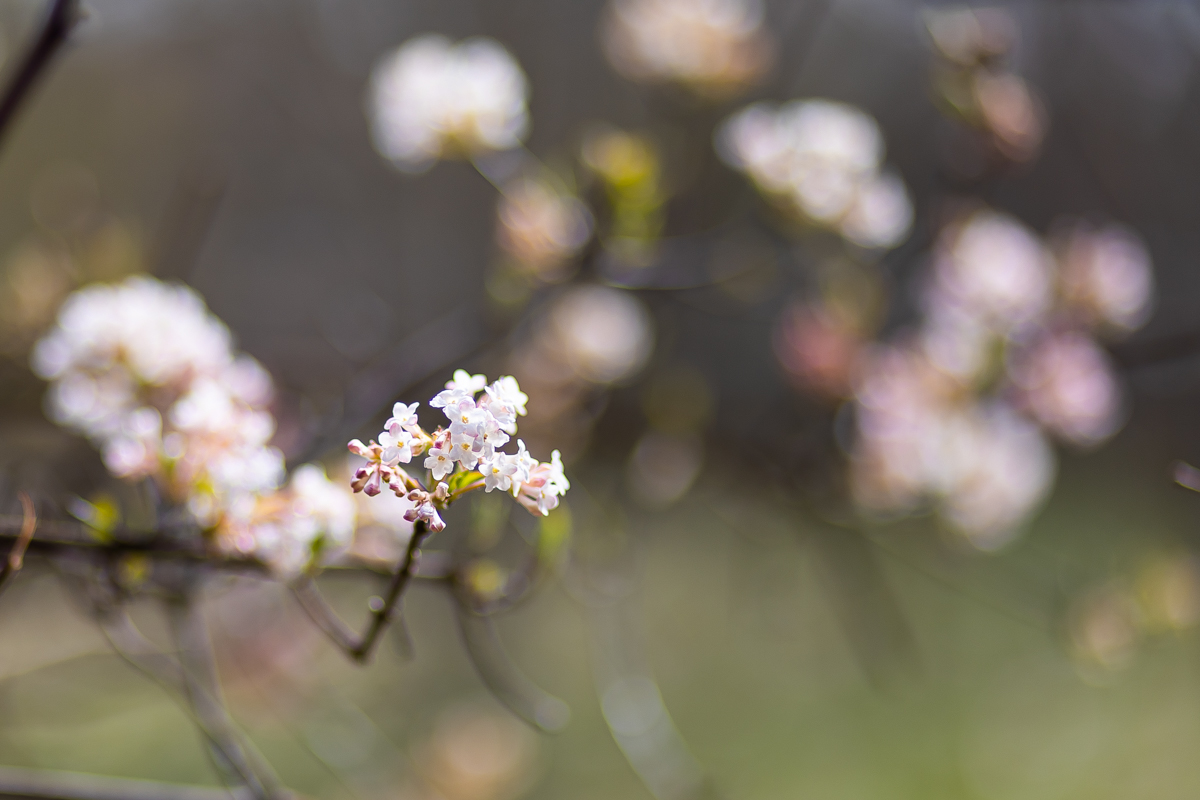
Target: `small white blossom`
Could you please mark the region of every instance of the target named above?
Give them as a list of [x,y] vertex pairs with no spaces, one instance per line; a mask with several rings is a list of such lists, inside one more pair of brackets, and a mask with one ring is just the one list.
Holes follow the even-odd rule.
[[474,469],[479,459],[479,453],[476,449],[476,437],[468,433],[460,433],[451,435],[451,451],[453,460],[461,463],[464,469]]
[[503,491],[509,491],[519,470],[517,456],[497,453],[492,456],[480,461],[479,470],[484,477],[485,491],[490,492],[496,489]]
[[427,452],[427,457],[424,463],[424,467],[430,470],[436,480],[441,480],[453,471],[455,462],[455,450],[447,436],[440,441],[436,442]]
[[473,396],[484,389],[487,384],[486,376],[482,374],[471,375],[466,370],[458,369],[455,372],[451,381],[447,382],[444,388],[451,389],[456,389],[462,392]]

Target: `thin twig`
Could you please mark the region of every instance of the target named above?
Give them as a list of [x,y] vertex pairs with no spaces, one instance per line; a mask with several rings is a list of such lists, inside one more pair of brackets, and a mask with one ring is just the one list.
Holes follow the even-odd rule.
[[78,18],[77,0],[52,0],[39,28],[36,38],[19,63],[0,98],[0,136],[6,131],[19,108],[56,53],[65,42],[71,29]]
[[362,663],[368,661],[381,635],[391,621],[408,584],[414,576],[420,545],[429,532],[424,522],[419,520],[415,524],[403,558],[392,578],[388,591],[381,603],[372,608],[372,615],[364,632],[359,636],[342,620],[324,598],[312,578],[306,578],[294,585],[293,590],[302,608],[335,645],[355,661]]
[[24,555],[31,541],[38,524],[36,512],[33,502],[27,493],[21,491],[18,496],[22,506],[23,514],[21,528],[0,571],[0,589],[2,589],[9,579],[22,568]]
[[547,732],[557,732],[566,726],[570,716],[569,708],[564,701],[544,691],[524,674],[507,653],[491,618],[474,614],[456,598],[456,615],[465,649],[480,678],[495,697],[515,714],[532,726]]
[[[227,790],[211,787],[177,784],[62,771],[0,767],[0,800],[230,800],[231,794]],[[249,797],[240,791],[235,791],[233,797],[237,800]]]

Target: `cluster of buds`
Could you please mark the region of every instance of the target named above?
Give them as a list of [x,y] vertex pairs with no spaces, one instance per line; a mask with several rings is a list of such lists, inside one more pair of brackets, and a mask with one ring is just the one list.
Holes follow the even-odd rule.
[[926,11],[926,24],[939,61],[935,74],[937,96],[947,111],[985,136],[992,149],[1011,161],[1025,162],[1031,159],[1040,148],[1045,128],[1044,115],[1039,103],[1023,79],[1011,71],[1003,62],[1017,41],[1017,28],[1009,13],[1003,9],[958,7]]
[[[557,506],[570,485],[563,472],[560,453],[555,449],[550,462],[539,462],[528,453],[522,440],[517,440],[517,452],[509,454],[501,450],[517,432],[517,417],[525,415],[527,399],[515,379],[508,375],[488,384],[486,377],[458,370],[443,390],[430,400],[430,406],[441,409],[450,423],[428,434],[417,421],[417,404],[397,403],[378,438],[366,444],[356,439],[347,444],[351,452],[366,459],[366,463],[356,471],[350,487],[355,491],[377,496],[385,486],[414,505],[405,515],[408,521],[422,521],[430,531],[440,531],[446,526],[438,512],[464,494],[477,489],[507,491],[531,513],[546,515]],[[414,463],[415,458],[429,474],[427,482],[419,481],[400,465]]]
[[758,81],[771,66],[774,45],[763,28],[764,10],[760,0],[613,0],[602,31],[603,43],[610,62],[618,72],[635,81],[679,84],[699,96],[720,98],[734,94]]
[[370,103],[375,144],[379,152],[404,171],[421,172],[439,158],[464,157],[517,147],[528,133],[527,80],[520,66],[502,45],[490,39],[477,37],[455,44],[439,34],[429,34],[410,39],[380,62],[373,74]]
[[[186,508],[197,525],[228,551],[260,557],[287,573],[318,549],[328,555],[346,544],[355,522],[353,503],[324,503],[332,512],[312,518],[324,520],[318,529],[299,524],[263,526],[251,520],[284,517],[324,489],[338,491],[317,466],[306,469],[302,491],[279,490],[285,474],[283,454],[269,444],[276,422],[268,407],[274,393],[270,376],[252,357],[234,352],[228,328],[208,312],[200,296],[186,287],[169,285],[137,275],[115,285],[96,284],[77,291],[65,300],[54,327],[34,347],[32,365],[37,374],[50,382],[46,403],[49,418],[88,437],[100,450],[109,473],[124,480],[153,480],[165,499]],[[330,547],[322,547],[319,540],[328,535]]]
[[858,436],[854,452],[854,489],[859,500],[867,507],[894,512],[909,510],[927,499],[954,526],[983,548],[1007,542],[1046,495],[1054,475],[1054,455],[1044,433],[1074,446],[1092,447],[1114,434],[1123,420],[1122,390],[1108,358],[1094,336],[1135,328],[1146,318],[1153,289],[1148,252],[1133,233],[1121,227],[1062,226],[1052,249],[1012,217],[982,209],[945,228],[935,250],[932,275],[924,295],[924,320],[905,340],[863,351],[855,390]]
[[826,100],[797,100],[775,107],[767,103],[756,103],[737,112],[720,127],[715,138],[718,151],[727,164],[749,176],[761,193],[786,212],[811,225],[831,230],[863,248],[892,248],[907,236],[914,215],[905,185],[896,173],[882,168],[884,149],[882,136],[874,119],[853,106]]

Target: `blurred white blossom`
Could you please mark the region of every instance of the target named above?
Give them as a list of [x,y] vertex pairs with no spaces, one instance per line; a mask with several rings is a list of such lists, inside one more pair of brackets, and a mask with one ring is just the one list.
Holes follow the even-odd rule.
[[65,300],[54,327],[36,344],[32,359],[35,371],[50,382],[46,400],[50,418],[85,435],[100,448],[106,468],[118,478],[155,480],[164,499],[190,511],[193,522],[227,552],[260,558],[282,574],[294,574],[316,556],[327,557],[347,547],[354,533],[354,507],[349,492],[329,482],[317,466],[298,468],[288,489],[278,490],[286,472],[282,454],[268,443],[275,432],[275,419],[267,407],[274,395],[270,376],[252,357],[234,352],[228,329],[207,311],[201,298],[188,287],[168,285],[147,277],[132,277],[119,284],[86,286]]
[[827,100],[796,100],[775,108],[767,103],[754,103],[726,120],[715,135],[718,152],[729,165],[747,174],[763,193],[785,204],[811,223],[834,230],[862,247],[891,248],[903,241],[912,223],[912,205],[901,178],[891,172],[881,172],[883,140],[875,120],[853,106]]
[[973,213],[964,222],[948,227],[939,239],[934,255],[933,302],[959,306],[963,312],[1000,334],[1011,333],[1036,322],[1049,311],[1054,299],[1054,262],[1050,253],[1036,236],[1023,225],[1009,216],[989,210]]
[[1137,234],[1125,227],[1113,225],[1098,228],[1077,224],[1072,226],[1059,243],[1062,291],[1066,302],[1088,319],[1121,330],[1132,330],[1142,326],[1150,313],[1154,291],[1153,274],[1148,250]]
[[1076,330],[1044,336],[1016,358],[1011,373],[1026,407],[1035,419],[1053,433],[1072,443],[1084,446],[1095,445],[1114,434],[1121,421],[1121,391],[1108,357],[1090,336]]
[[562,277],[562,265],[586,244],[592,233],[592,217],[586,206],[577,198],[557,188],[548,181],[523,177],[507,186],[500,200],[498,212],[498,242],[522,270],[542,279],[551,280]]
[[455,44],[439,34],[427,34],[409,40],[379,62],[372,76],[370,100],[374,140],[378,151],[406,171],[423,171],[439,158],[513,148],[520,144],[528,132],[529,120],[526,106],[528,87],[524,72],[508,51],[492,39],[476,37]]
[[285,490],[256,496],[252,502],[240,504],[222,525],[219,542],[229,551],[262,559],[281,577],[296,576],[314,560],[330,560],[346,550],[352,543],[356,526],[357,510],[351,492],[330,481],[321,467],[309,464],[296,469]]
[[635,81],[678,83],[701,95],[726,96],[754,83],[765,74],[773,58],[773,43],[764,29],[764,9],[760,0],[613,0],[601,34],[610,63],[622,74]]
[[651,351],[653,332],[649,314],[641,302],[628,292],[603,286],[581,286],[564,293],[558,300],[550,314],[548,344],[552,344],[558,356],[581,378],[596,383],[613,383],[632,375],[644,364]]
[[930,502],[944,519],[982,549],[992,549],[1010,540],[1045,498],[1052,483],[1055,466],[1054,453],[1036,426],[999,401],[980,403],[959,392],[954,381],[931,365],[919,351],[887,346],[875,354],[858,393],[858,442],[854,457],[854,488],[857,499],[866,507],[885,512],[907,512]]
[[878,347],[860,363],[856,400],[857,437],[853,449],[853,490],[859,502],[867,508],[901,514],[929,505],[977,546],[988,550],[1006,543],[1041,503],[1052,484],[1055,458],[1042,430],[1065,443],[1083,447],[1094,446],[1116,433],[1124,418],[1123,392],[1110,360],[1095,338],[1098,326],[1121,329],[1142,322],[1153,290],[1149,259],[1136,236],[1121,227],[1069,226],[1052,253],[1037,235],[1011,217],[984,208],[948,225],[938,239],[918,327],[895,344]]

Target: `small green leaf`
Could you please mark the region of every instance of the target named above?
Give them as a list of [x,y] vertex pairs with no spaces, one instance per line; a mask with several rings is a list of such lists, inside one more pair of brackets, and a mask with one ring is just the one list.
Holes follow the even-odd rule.
[[450,494],[457,494],[462,488],[482,479],[482,474],[474,470],[455,473],[448,482],[448,486]]

